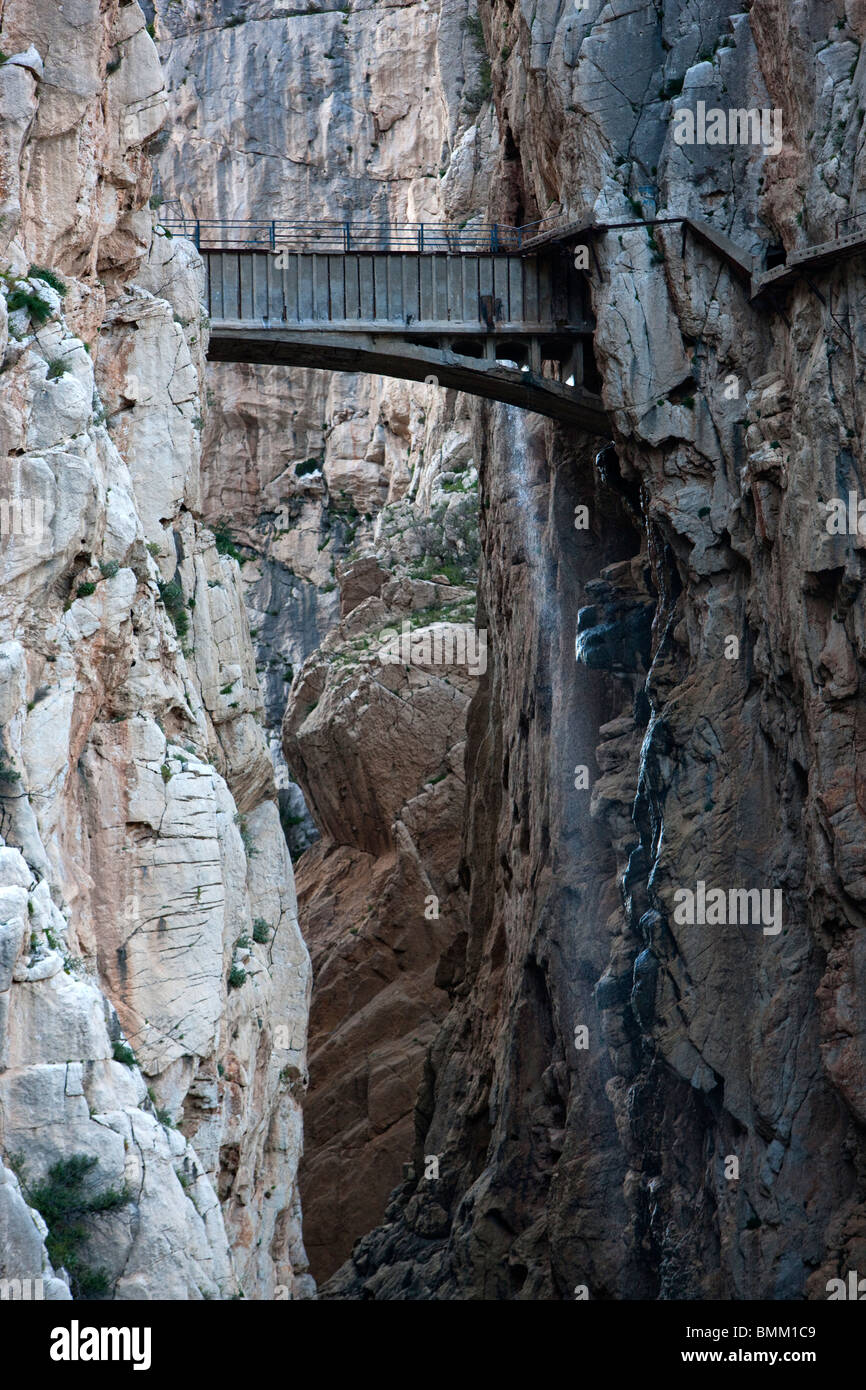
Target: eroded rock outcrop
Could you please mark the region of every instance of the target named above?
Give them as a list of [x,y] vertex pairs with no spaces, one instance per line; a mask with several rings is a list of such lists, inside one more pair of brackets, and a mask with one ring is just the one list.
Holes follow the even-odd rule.
[[[305,1208],[305,1238],[318,1278],[327,1277],[349,1253],[355,1239],[378,1220],[413,1148],[413,1108],[425,1056],[446,1008],[440,960],[464,929],[457,876],[464,795],[465,717],[487,655],[475,646],[473,590],[390,578],[379,567],[375,591],[356,604],[302,669],[292,689],[283,729],[286,758],[303,788],[323,837],[301,860],[298,873],[299,910],[312,956],[317,988],[310,1023],[311,1088],[305,1106],[307,1144],[302,1179]],[[343,576],[344,601],[353,591],[351,573]],[[355,565],[372,585],[371,563]]]
[[[457,394],[395,380],[218,364],[209,369],[209,410],[203,436],[202,509],[241,555],[245,602],[257,653],[287,839],[298,860],[300,907],[319,985],[312,1023],[313,1064],[304,1188],[313,1272],[328,1275],[378,1218],[411,1150],[413,1101],[423,1057],[447,998],[436,982],[436,963],[462,927],[451,907],[462,817],[462,751],[470,682],[413,666],[411,682],[375,658],[378,631],[429,606],[431,622],[449,611],[449,579],[461,597],[460,621],[472,621],[471,591],[477,570],[477,481],[469,404]],[[166,64],[173,124],[157,162],[161,219],[176,217],[314,219],[465,221],[480,216],[492,163],[493,120],[482,77],[483,54],[462,2],[436,5],[310,7],[281,14],[270,5],[157,4],[156,32]],[[440,896],[440,918],[425,920],[425,896]],[[350,693],[361,676],[369,701],[364,712]],[[287,701],[285,759],[280,733]],[[363,1023],[352,1019],[364,1000]]]

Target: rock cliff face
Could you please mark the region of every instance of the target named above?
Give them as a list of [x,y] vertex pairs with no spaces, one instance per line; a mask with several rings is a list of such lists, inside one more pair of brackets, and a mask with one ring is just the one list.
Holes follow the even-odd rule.
[[[468,932],[449,1013],[429,1053],[416,1110],[416,1175],[395,1194],[384,1225],[364,1239],[322,1296],[360,1298],[825,1298],[828,1278],[863,1264],[863,813],[858,786],[863,604],[859,535],[831,533],[827,503],[862,488],[861,260],[840,264],[756,302],[725,260],[677,227],[623,230],[597,239],[591,273],[598,357],[615,447],[601,453],[500,409],[479,412],[482,542],[478,621],[490,625],[490,671],[469,711],[463,864]],[[862,208],[863,6],[751,3],[747,13],[689,2],[617,8],[592,1],[579,10],[552,4],[482,6],[500,126],[509,142],[491,202],[616,223],[645,215],[701,217],[769,263],[834,236],[836,219]],[[749,144],[676,144],[675,112],[719,108],[779,109],[783,137],[774,153]],[[681,904],[699,886],[780,893],[782,912],[689,923]],[[438,1179],[423,1179],[424,1155],[438,1155]],[[589,506],[589,530],[574,529],[578,505]]]
[[[633,3],[488,0],[294,7],[212,0],[83,8],[73,27],[49,3],[6,3],[2,26],[2,412],[5,492],[0,672],[0,1244],[8,1277],[45,1276],[50,1296],[103,1288],[118,1297],[308,1296],[297,1187],[309,974],[280,814],[298,860],[298,905],[315,972],[303,1193],[306,1236],[324,1299],[823,1299],[829,1279],[866,1263],[866,1097],[861,670],[866,640],[858,502],[863,484],[863,257],[821,266],[757,296],[731,259],[678,222],[598,233],[588,254],[597,361],[612,431],[607,447],[518,411],[397,383],[219,366],[204,379],[200,263],[190,243],[152,229],[172,214],[238,218],[356,216],[618,223],[689,217],[709,224],[767,267],[825,240],[863,204],[863,0]],[[57,1182],[79,1183],[93,1215],[83,1251],[40,1217]],[[473,624],[487,636],[483,667],[431,659],[433,634],[455,638]],[[689,143],[680,114],[735,113],[739,138]],[[405,626],[409,656],[382,662],[382,645]],[[769,113],[767,149],[741,116]],[[149,155],[159,163],[152,215]]]
[[[301,1240],[297,1184],[310,960],[298,929],[292,869],[282,830],[238,568],[202,523],[200,445],[205,402],[201,261],[191,244],[152,233],[150,147],[167,116],[167,102],[156,46],[137,3],[82,4],[67,16],[51,3],[10,1],[3,10],[0,65],[2,238],[0,430],[3,436],[0,622],[0,1275],[15,1280],[47,1275],[47,1297],[181,1298],[302,1297],[313,1291]],[[59,1216],[63,1192],[91,1214],[82,1241]]]
[[[474,614],[474,591],[440,584],[386,579],[380,570],[378,591],[359,602],[305,665],[293,689],[283,729],[286,758],[301,783],[323,837],[298,865],[298,902],[315,963],[316,995],[311,1017],[311,1068],[315,1078],[305,1110],[307,1144],[302,1176],[310,1257],[319,1279],[331,1273],[350,1252],[355,1238],[378,1218],[412,1148],[414,1103],[426,1052],[445,1010],[438,963],[464,925],[457,872],[463,811],[466,714],[482,663],[473,649],[462,663],[440,665],[434,644],[465,642]],[[397,661],[381,661],[390,654],[388,633]]]
[[[378,633],[391,624],[473,619],[477,559],[477,483],[469,404],[455,393],[378,378],[216,364],[209,369],[209,410],[203,436],[202,512],[242,548],[244,598],[256,647],[287,838],[298,861],[299,903],[319,985],[311,1017],[311,1074],[304,1167],[305,1238],[316,1277],[327,1277],[378,1219],[411,1151],[412,1113],[423,1057],[447,1000],[435,982],[437,962],[462,927],[454,901],[464,794],[462,770],[466,707],[477,679],[458,667],[444,680],[434,667],[400,681],[377,661]],[[462,3],[274,9],[271,4],[193,4],[158,4],[157,33],[166,68],[172,117],[157,161],[160,217],[397,220],[463,221],[481,214],[493,165],[493,117],[483,84],[483,50]],[[440,896],[439,919],[425,918],[425,898]],[[392,706],[406,715],[392,726]]]
[[[465,27],[465,0],[449,0],[440,8],[423,0],[407,5],[274,5],[268,0],[239,4],[224,0],[157,0],[156,19],[172,115],[156,165],[161,217],[309,222],[317,219],[465,221],[482,211],[493,162],[493,112],[483,98],[479,41]],[[213,524],[226,524],[244,549],[244,591],[255,639],[289,843],[300,852],[316,834],[280,752],[279,728],[292,676],[339,618],[336,564],[373,544],[381,509],[417,489],[422,475],[441,471],[437,434],[426,427],[426,416],[438,412],[434,391],[400,382],[297,370],[215,364],[210,370],[210,408],[203,441],[205,463],[204,514]]]

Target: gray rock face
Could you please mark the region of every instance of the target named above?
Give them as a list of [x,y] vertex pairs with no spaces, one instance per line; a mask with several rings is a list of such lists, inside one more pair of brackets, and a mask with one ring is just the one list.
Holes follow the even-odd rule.
[[[395,1192],[383,1225],[363,1239],[321,1294],[336,1298],[568,1299],[584,1284],[591,1298],[826,1298],[827,1279],[863,1264],[863,1057],[860,1019],[863,827],[857,776],[863,616],[858,528],[828,528],[829,499],[860,495],[861,391],[854,306],[862,291],[862,258],[793,284],[782,299],[749,301],[747,287],[712,250],[673,228],[623,230],[598,240],[592,280],[598,357],[617,455],[598,462],[581,442],[485,408],[477,435],[482,494],[481,603],[491,625],[491,671],[470,712],[464,842],[469,930],[449,1014],[432,1048],[416,1107],[415,1176]],[[586,9],[484,7],[486,33],[503,33],[510,51],[492,62],[497,112],[513,143],[491,197],[495,209],[520,196],[569,219],[632,220],[638,207],[707,219],[759,258],[777,244],[789,252],[833,237],[836,219],[859,207],[862,6],[837,19],[811,6],[758,5],[745,15],[695,3],[615,10],[592,0]],[[781,147],[680,145],[672,138],[677,110],[779,108]],[[723,890],[724,916],[686,912],[711,887]],[[439,1154],[439,1180],[422,1180],[424,1154]],[[572,525],[578,505],[589,507],[589,529]]]

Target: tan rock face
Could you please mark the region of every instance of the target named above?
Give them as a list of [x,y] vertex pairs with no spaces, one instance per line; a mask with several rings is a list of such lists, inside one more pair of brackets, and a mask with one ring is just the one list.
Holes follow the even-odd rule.
[[[457,902],[466,712],[477,681],[467,663],[437,664],[423,646],[433,636],[465,639],[467,629],[459,622],[475,608],[471,591],[442,585],[393,581],[377,566],[376,593],[362,599],[301,670],[292,689],[283,730],[285,756],[300,782],[324,839],[301,859],[298,877],[299,909],[312,957],[317,987],[311,1015],[311,1089],[305,1106],[306,1156],[302,1177],[307,1247],[316,1278],[329,1276],[380,1215],[414,1147],[414,1102],[428,1047],[446,1010],[437,963],[465,926]],[[397,634],[405,643],[406,664],[387,661]],[[358,562],[359,577],[371,568]]]
[[[317,989],[311,1016],[311,1088],[305,1103],[305,1157],[301,1171],[306,1246],[315,1277],[326,1279],[348,1255],[356,1239],[377,1223],[413,1149],[415,1099],[428,1047],[443,1015],[447,998],[436,987],[436,964],[454,929],[453,917],[435,922],[424,919],[424,903],[430,884],[418,867],[418,850],[408,836],[395,854],[375,858],[353,848],[320,842],[304,855],[298,870],[299,907],[312,956]],[[445,788],[438,797],[449,813],[451,868],[458,841],[462,799],[456,789]]]
[[[139,6],[82,7],[74,25],[52,4],[5,7],[0,38],[5,52],[25,54],[0,66],[0,97],[10,114],[1,158],[7,239],[2,315],[0,609],[0,1149],[2,1159],[0,1273],[11,1278],[46,1276],[50,1298],[85,1292],[100,1269],[101,1291],[117,1298],[305,1297],[313,1291],[301,1240],[298,1184],[310,961],[298,928],[292,869],[281,826],[237,564],[198,522],[206,331],[200,304],[203,268],[191,243],[152,235],[145,142],[160,128],[166,109],[158,57]],[[25,1204],[58,1164],[88,1159],[89,1195],[119,1193],[65,1272],[51,1269],[52,1233]]]
[[[56,6],[35,5],[23,0],[5,6],[3,17],[4,51],[14,54],[34,46],[44,65],[38,78],[30,67],[4,66],[2,81],[11,118],[4,196],[11,199],[3,226],[4,242],[14,256],[20,246],[37,264],[63,264],[69,273],[113,273],[142,255],[149,241],[149,217],[140,210],[150,188],[150,170],[141,145],[162,126],[166,113],[164,84],[158,56],[139,4],[101,6],[94,0],[85,0],[69,16]],[[15,165],[24,170],[23,197],[16,192]],[[26,127],[26,150],[20,144],[27,108],[33,106]]]

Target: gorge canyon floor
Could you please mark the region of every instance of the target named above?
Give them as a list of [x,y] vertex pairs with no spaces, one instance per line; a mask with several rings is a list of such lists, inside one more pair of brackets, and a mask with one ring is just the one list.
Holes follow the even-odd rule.
[[752,1315],[771,1327],[816,1327],[817,1304],[866,1298],[866,0],[344,0],[4,0],[0,24],[0,1303],[82,1303],[76,1332],[111,1303],[154,1303],[537,1302],[690,1306],[690,1327],[726,1326],[723,1352],[807,1353],[809,1341],[746,1337]]

